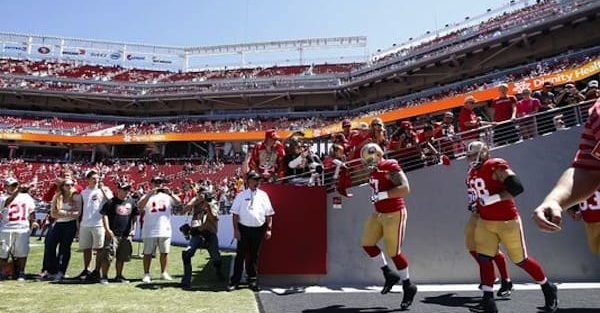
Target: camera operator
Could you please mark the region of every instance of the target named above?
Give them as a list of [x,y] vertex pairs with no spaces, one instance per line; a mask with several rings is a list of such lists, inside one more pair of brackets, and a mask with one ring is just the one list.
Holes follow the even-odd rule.
[[319,157],[314,153],[312,151],[308,143],[300,143],[294,147],[293,155],[286,156],[286,163],[287,167],[286,172],[286,176],[296,176],[290,181],[294,184],[299,185],[308,185],[310,186],[317,185],[322,181],[323,165]]
[[196,250],[200,248],[205,248],[208,250],[212,264],[216,272],[217,277],[221,280],[225,279],[221,266],[222,263],[218,245],[218,239],[217,235],[218,229],[218,217],[219,207],[217,202],[212,193],[205,189],[201,188],[195,197],[185,206],[184,211],[193,213],[189,224],[183,224],[180,230],[190,242],[182,253],[182,258],[184,271],[181,283],[182,288],[187,289],[191,286],[192,271],[191,260],[195,254]]

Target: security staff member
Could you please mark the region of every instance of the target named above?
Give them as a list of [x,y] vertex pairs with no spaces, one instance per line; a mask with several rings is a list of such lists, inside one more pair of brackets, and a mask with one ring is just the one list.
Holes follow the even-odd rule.
[[273,209],[268,194],[258,188],[260,176],[256,171],[250,171],[247,175],[247,189],[238,194],[234,200],[231,210],[233,217],[234,237],[238,241],[234,266],[234,272],[227,290],[231,291],[237,288],[240,282],[242,273],[244,260],[246,260],[246,252],[250,253],[246,263],[246,269],[249,287],[254,291],[258,291],[257,274],[259,251],[263,236],[267,240],[271,237],[272,223],[272,217],[275,213]]
[[192,211],[192,217],[190,223],[183,226],[179,229],[190,239],[188,245],[182,252],[182,259],[184,267],[184,273],[181,282],[182,288],[187,289],[191,287],[192,271],[191,260],[195,254],[196,250],[200,248],[205,248],[208,250],[212,264],[219,279],[224,279],[221,269],[221,257],[219,252],[217,232],[218,232],[218,218],[219,206],[211,193],[201,187],[196,196],[185,206],[185,211]]

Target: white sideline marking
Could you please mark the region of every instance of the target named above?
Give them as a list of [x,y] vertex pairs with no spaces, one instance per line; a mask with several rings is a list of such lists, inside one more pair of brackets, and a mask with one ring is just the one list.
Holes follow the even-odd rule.
[[[287,294],[288,293],[379,293],[382,287],[380,286],[356,287],[332,287],[311,286],[307,287],[293,287],[288,289],[282,288],[266,288],[260,291],[262,293]],[[446,284],[444,285],[418,285],[419,292],[451,292],[474,291],[479,291],[478,284]],[[563,290],[596,289],[600,289],[600,283],[557,283],[558,289]],[[538,284],[530,283],[525,284],[514,284],[514,290],[539,290],[540,288]],[[402,292],[402,287],[397,285],[392,290],[392,292]],[[498,289],[500,285],[496,284],[496,289]]]

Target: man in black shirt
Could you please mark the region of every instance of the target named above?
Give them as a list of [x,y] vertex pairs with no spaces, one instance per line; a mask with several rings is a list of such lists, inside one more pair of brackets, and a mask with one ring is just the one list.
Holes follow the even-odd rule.
[[135,229],[135,225],[136,217],[140,214],[136,205],[136,201],[129,196],[131,185],[127,182],[119,182],[116,197],[114,197],[104,205],[100,212],[103,216],[103,223],[106,233],[105,243],[103,252],[102,273],[101,283],[105,284],[108,283],[107,276],[112,258],[116,256],[116,281],[126,283],[129,281],[122,275],[124,263],[130,261],[132,252],[131,238]]

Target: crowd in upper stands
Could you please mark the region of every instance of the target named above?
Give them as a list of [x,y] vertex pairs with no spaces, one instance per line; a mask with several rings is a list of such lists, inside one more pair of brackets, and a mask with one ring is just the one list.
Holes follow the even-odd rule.
[[257,131],[274,128],[293,131],[305,129],[313,129],[339,122],[344,119],[360,116],[372,116],[403,107],[415,106],[453,96],[494,87],[501,83],[510,83],[533,77],[539,77],[577,67],[590,61],[597,57],[597,53],[552,58],[533,63],[527,66],[522,66],[515,68],[506,75],[494,76],[486,80],[481,80],[475,83],[458,84],[458,86],[449,88],[444,86],[433,88],[438,91],[417,97],[412,95],[404,96],[395,99],[381,101],[387,105],[374,109],[366,110],[350,115],[342,115],[335,118],[326,118],[317,114],[302,118],[276,118],[260,117],[221,121],[199,120],[186,119],[182,120],[157,123],[150,123],[144,122],[127,124],[123,127],[115,127],[120,124],[112,122],[95,122],[80,120],[73,120],[54,118],[50,119],[46,118],[42,119],[32,117],[0,116],[0,130],[7,132],[42,132],[81,135],[102,129],[113,128],[112,134],[138,135],[191,132],[234,132]]
[[[394,66],[411,63],[417,60],[443,54],[498,35],[509,30],[557,15],[568,13],[594,2],[590,0],[575,0],[567,1],[545,0],[512,12],[507,12],[476,25],[467,27],[431,38],[426,41],[378,58],[374,63],[358,63],[295,65],[239,68],[177,72],[143,69],[128,69],[117,65],[111,66],[86,64],[78,61],[72,62],[45,60],[40,61],[26,60],[0,59],[0,73],[10,75],[0,78],[0,88],[11,88],[108,94],[120,94],[137,95],[193,92],[221,90],[267,89],[279,87],[297,86],[312,87],[311,81],[294,80],[292,76],[309,76],[325,74],[345,74],[362,69],[367,70],[354,78],[385,70],[388,63]],[[343,75],[339,78],[313,83],[321,86],[325,84],[338,85],[346,79],[354,79]],[[41,78],[63,78],[72,80],[29,80],[27,76]],[[136,83],[131,85],[119,84],[102,84],[105,82]],[[197,84],[169,85],[179,82],[192,83]],[[256,78],[274,77],[265,82]],[[144,88],[144,85],[158,85],[151,88]],[[222,80],[235,80],[232,82],[219,82]],[[244,79],[240,82],[235,82],[236,79]]]

